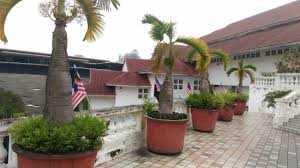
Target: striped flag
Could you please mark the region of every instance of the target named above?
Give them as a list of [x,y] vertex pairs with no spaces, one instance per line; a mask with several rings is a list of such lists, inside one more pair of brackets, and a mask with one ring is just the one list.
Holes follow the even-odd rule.
[[158,92],[160,92],[161,88],[161,86],[156,76],[155,77],[155,85]]
[[192,91],[189,81],[187,87],[186,92],[188,95],[192,94]]
[[72,76],[72,104],[73,110],[77,107],[80,102],[85,98],[87,94],[84,87],[83,83],[81,81],[80,76],[78,72],[78,69],[75,64],[73,65],[74,69],[74,74]]

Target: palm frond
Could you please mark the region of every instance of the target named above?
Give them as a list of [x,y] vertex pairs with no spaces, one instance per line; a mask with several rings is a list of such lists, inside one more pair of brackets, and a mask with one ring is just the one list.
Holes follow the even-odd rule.
[[173,32],[173,26],[160,20],[156,17],[155,16],[150,14],[146,14],[142,20],[142,23],[145,24],[149,24],[151,25],[151,29],[149,33],[152,39],[155,41],[161,42],[164,38],[164,34],[166,34],[166,31],[170,31],[168,32],[171,33]]
[[165,43],[158,43],[155,48],[152,59],[153,61],[152,67],[152,71],[155,73],[160,73],[164,65],[164,63],[166,56],[166,51],[168,47],[169,46]]
[[177,38],[176,42],[182,43],[187,45],[195,49],[200,57],[198,57],[199,62],[200,60],[203,61],[201,66],[206,70],[211,61],[211,56],[208,51],[208,47],[206,43],[203,40],[190,37],[180,37],[178,38]]
[[[113,5],[115,9],[118,9],[118,6],[120,6],[120,4],[118,0],[95,0],[94,2],[96,7],[101,10],[110,11],[111,4]],[[88,1],[90,0],[85,0]]]
[[156,41],[160,42],[161,41],[164,39],[165,29],[165,27],[161,25],[157,24],[151,26],[151,30],[149,32],[150,35],[153,40]]
[[255,77],[253,76],[255,76],[253,72],[249,70],[245,70],[245,74],[247,74],[250,79],[252,85],[255,81]]
[[170,22],[168,23],[164,23],[164,24],[166,28],[165,32],[168,37],[169,37],[170,41],[172,41],[173,37],[174,39],[175,33],[175,27],[176,23],[174,22]]
[[1,0],[0,3],[0,40],[4,42],[5,43],[9,42],[8,41],[5,33],[5,25],[6,19],[8,14],[11,10],[17,3],[21,1],[22,0]]
[[234,72],[238,71],[239,69],[234,67],[232,68],[230,68],[226,73],[228,77]]
[[239,81],[243,81],[244,77],[246,77],[246,74],[244,70],[242,69],[238,69],[236,72],[237,77]]
[[257,69],[254,65],[250,64],[249,64],[245,66],[244,65],[244,69],[250,69],[254,71],[258,70]]
[[82,9],[87,20],[87,30],[84,37],[83,41],[87,40],[87,41],[91,42],[96,40],[102,33],[104,25],[104,20],[103,22],[102,16],[99,12],[97,8],[93,6],[92,5],[89,0],[76,0],[80,7]]
[[163,25],[163,22],[156,17],[156,16],[149,14],[145,14],[143,20],[142,18],[142,23],[145,24],[153,24],[151,25],[155,24],[158,24]]
[[229,58],[228,54],[226,54],[223,50],[219,49],[215,49],[217,50],[212,50],[210,51],[211,55],[215,55],[220,56],[224,65],[224,70],[226,71],[229,65]]

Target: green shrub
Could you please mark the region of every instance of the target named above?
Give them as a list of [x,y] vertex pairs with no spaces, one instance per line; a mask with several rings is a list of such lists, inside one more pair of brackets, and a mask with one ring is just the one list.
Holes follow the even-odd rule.
[[246,102],[248,101],[249,97],[247,94],[235,94],[235,96],[234,101],[237,102],[237,101]]
[[17,95],[10,91],[6,91],[2,89],[0,89],[0,119],[7,118],[13,118],[16,113],[24,113],[25,109],[25,106],[20,96]]
[[201,109],[216,110],[222,108],[224,105],[224,101],[219,96],[211,94],[212,93],[202,93],[198,94],[194,93],[195,94],[191,94],[186,100],[186,104],[192,107],[193,108]]
[[162,114],[157,111],[149,111],[148,113],[147,111],[147,116],[152,118],[159,119],[174,120],[178,120],[187,119],[187,115],[183,113],[176,113],[174,112],[170,114]]
[[144,104],[143,109],[146,110],[144,111],[148,113],[149,112],[155,111],[155,103],[150,100],[151,99],[146,98],[145,100],[144,98]]
[[291,92],[291,90],[287,90],[289,91],[276,91],[270,92],[266,94],[264,99],[263,102],[267,102],[267,107],[275,107],[276,101],[275,103],[275,99],[284,97],[285,96]]
[[59,125],[55,123],[50,123],[45,119],[41,117],[31,117],[23,119],[20,119],[14,122],[9,129],[9,131],[12,135],[14,142],[20,146],[23,150],[32,152],[36,153],[51,154],[56,154],[75,153],[82,152],[97,148],[102,146],[103,140],[103,136],[106,136],[107,126],[106,122],[102,119],[97,118],[90,115],[85,114],[85,115],[76,116],[72,123],[64,125]]
[[228,93],[222,93],[218,94],[219,97],[223,99],[225,105],[230,105],[234,104],[234,103],[236,99],[236,93],[230,92]]

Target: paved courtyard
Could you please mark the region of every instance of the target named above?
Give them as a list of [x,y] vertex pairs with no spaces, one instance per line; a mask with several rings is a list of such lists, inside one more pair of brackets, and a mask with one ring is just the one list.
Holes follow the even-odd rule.
[[272,128],[272,119],[270,114],[252,113],[247,113],[242,116],[234,116],[233,122],[222,122],[218,121],[215,131],[212,133],[204,133],[195,131],[191,129],[186,132],[184,150],[180,155],[170,156],[157,155],[143,150],[125,155],[103,164],[97,167],[98,168],[110,167],[117,168],[130,168],[135,167],[139,168],[146,167],[159,167],[168,168],[172,167],[179,168],[208,168],[206,167],[218,168],[222,167],[224,168],[261,167],[276,168],[274,167],[284,168],[282,167],[295,168],[300,167],[300,135],[284,132],[280,130]]

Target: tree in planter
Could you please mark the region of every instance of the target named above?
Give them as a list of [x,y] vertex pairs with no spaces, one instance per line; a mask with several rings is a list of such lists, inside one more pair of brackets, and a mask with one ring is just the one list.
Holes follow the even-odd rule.
[[251,84],[255,82],[254,73],[257,69],[254,65],[248,64],[249,65],[244,65],[243,61],[244,60],[240,61],[238,67],[234,67],[230,68],[227,72],[227,76],[229,77],[233,72],[235,72],[237,77],[239,81],[238,85],[238,89],[237,92],[240,93],[241,93],[242,89],[243,81],[247,76],[250,78],[251,82]]
[[[46,100],[44,110],[44,118],[47,118],[51,122],[58,122],[62,124],[73,122],[73,114],[71,100],[71,80],[69,71],[69,67],[67,49],[67,34],[65,29],[66,25],[75,19],[85,17],[87,22],[87,30],[83,40],[90,41],[94,41],[101,33],[103,29],[103,20],[102,15],[98,12],[101,10],[109,10],[112,3],[116,9],[119,4],[118,0],[98,0],[94,1],[90,0],[74,0],[72,4],[66,2],[66,0],[51,0],[40,4],[40,9],[42,16],[49,17],[55,22],[55,27],[52,38],[52,50],[46,84]],[[5,23],[7,16],[11,10],[20,0],[1,0],[0,3],[1,12],[0,19],[0,40],[6,43],[7,40],[4,29]]]
[[166,66],[166,74],[160,94],[159,101],[159,112],[169,114],[173,112],[173,70],[175,66],[176,58],[174,55],[174,45],[177,43],[181,43],[186,44],[192,47],[199,53],[205,57],[209,55],[206,43],[195,38],[183,37],[175,38],[175,22],[167,22],[159,20],[158,18],[150,14],[146,14],[143,19],[142,23],[151,25],[151,29],[149,33],[152,39],[157,42],[157,44],[153,54],[153,63],[152,70],[156,73],[160,73]]
[[[224,52],[220,49],[213,50],[209,50],[209,54],[208,55],[204,55],[193,48],[192,48],[187,57],[188,57],[188,62],[193,63],[194,59],[196,59],[196,69],[201,77],[202,81],[200,87],[200,91],[204,92],[208,92],[211,91],[210,86],[209,78],[208,67],[211,62],[212,56],[214,56],[215,55],[220,57],[222,61],[224,66],[224,70],[226,71],[229,64],[229,56]],[[202,41],[200,38],[199,41]]]

